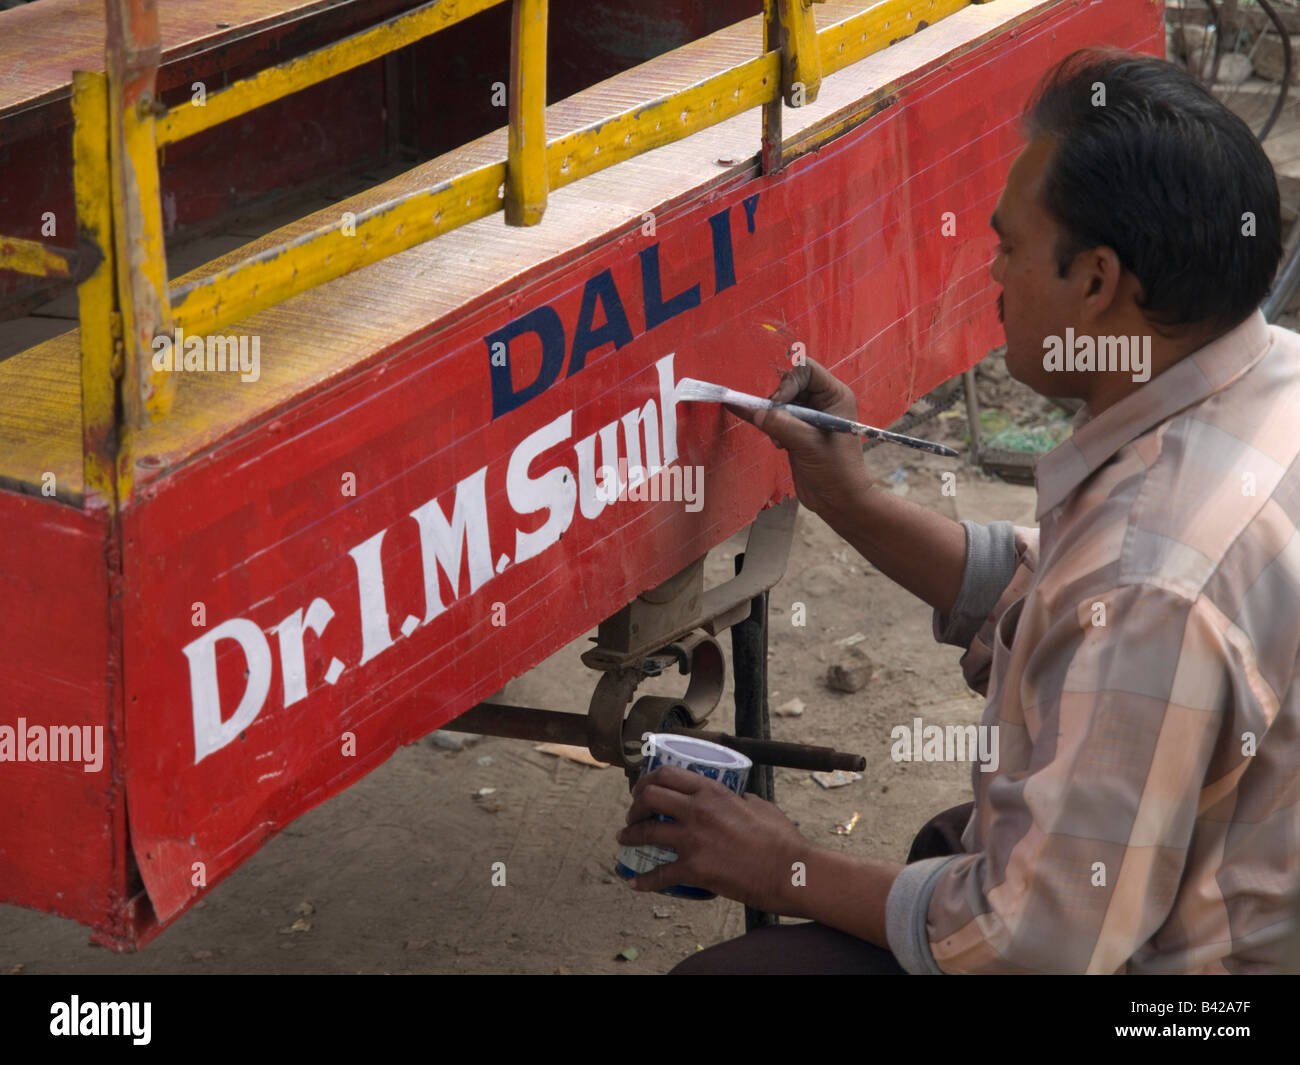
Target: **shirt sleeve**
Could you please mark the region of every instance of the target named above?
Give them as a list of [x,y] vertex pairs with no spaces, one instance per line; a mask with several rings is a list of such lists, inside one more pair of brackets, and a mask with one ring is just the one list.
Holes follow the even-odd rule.
[[961,589],[950,613],[934,612],[933,629],[936,640],[967,649],[960,663],[968,686],[982,695],[986,695],[992,659],[993,634],[1000,617],[1011,605],[1025,595],[1037,565],[1039,534],[1037,528],[1019,527],[1005,520],[984,525],[967,520],[961,522],[967,536],[967,554]]
[[[1228,791],[1248,760],[1220,735],[1232,707],[1252,700],[1248,670],[1230,635],[1232,624],[1203,598],[1194,601],[1147,585],[1128,585],[1059,606],[1026,654],[1015,694],[1005,692],[996,718],[1002,759],[1028,770],[993,772],[975,815],[973,853],[911,864],[902,871],[886,903],[890,946],[908,972],[1112,973],[1119,971],[1164,925],[1184,876],[1192,834],[1203,800],[1211,793]],[[1033,595],[1026,602],[1020,624],[1030,612],[1049,609]]]

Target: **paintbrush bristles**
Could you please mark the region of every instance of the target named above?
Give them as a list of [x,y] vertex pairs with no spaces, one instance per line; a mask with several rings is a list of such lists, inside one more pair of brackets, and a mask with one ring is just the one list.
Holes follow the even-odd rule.
[[676,385],[676,396],[679,401],[724,403],[752,410],[770,409],[773,402],[719,385],[683,377]]

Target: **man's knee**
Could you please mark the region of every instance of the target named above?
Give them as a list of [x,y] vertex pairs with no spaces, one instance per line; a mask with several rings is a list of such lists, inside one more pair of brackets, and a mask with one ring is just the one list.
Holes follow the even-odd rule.
[[930,819],[916,834],[907,858],[907,864],[928,858],[948,856],[962,852],[961,837],[970,819],[974,806],[972,801],[950,808]]
[[818,975],[905,974],[889,951],[857,938],[816,923],[801,923],[764,927],[699,952],[685,959],[670,971],[670,975],[728,975],[751,974]]

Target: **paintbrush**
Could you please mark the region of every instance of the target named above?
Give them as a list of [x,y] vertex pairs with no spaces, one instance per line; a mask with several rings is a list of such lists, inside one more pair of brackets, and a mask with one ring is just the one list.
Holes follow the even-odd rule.
[[960,453],[945,445],[903,435],[802,406],[785,403],[777,403],[719,385],[684,377],[676,385],[676,399],[686,402],[716,402],[752,410],[776,410],[786,412],[810,425],[827,431],[847,433],[863,437],[882,440],[943,456],[956,457]]

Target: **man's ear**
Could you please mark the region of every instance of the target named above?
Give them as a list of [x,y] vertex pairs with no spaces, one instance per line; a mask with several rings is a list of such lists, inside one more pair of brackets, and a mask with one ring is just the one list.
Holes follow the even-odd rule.
[[1105,317],[1113,310],[1118,310],[1116,303],[1122,296],[1123,267],[1118,256],[1112,248],[1103,245],[1085,251],[1076,258],[1073,269],[1077,275],[1081,304],[1081,316],[1084,322],[1100,320]]

